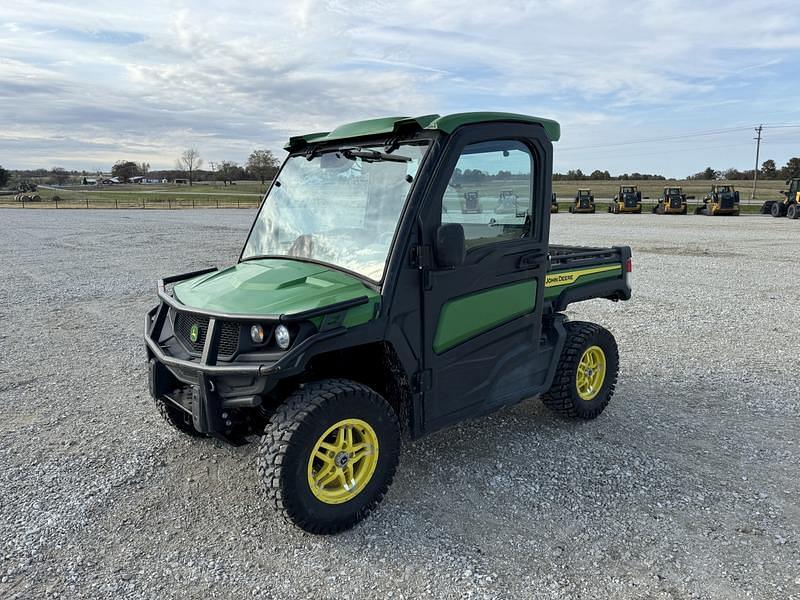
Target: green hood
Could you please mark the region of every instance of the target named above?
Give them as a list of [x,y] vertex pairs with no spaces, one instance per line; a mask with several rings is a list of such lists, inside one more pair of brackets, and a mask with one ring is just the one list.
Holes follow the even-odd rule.
[[[371,302],[349,310],[347,317],[361,315],[356,321],[364,322],[376,313],[373,305],[379,301],[380,296],[356,277],[316,264],[286,259],[262,259],[239,263],[227,269],[199,276],[175,285],[172,293],[181,303],[194,308],[238,314],[286,315],[324,307],[356,298],[367,296]],[[349,325],[357,324],[350,318],[345,318]]]

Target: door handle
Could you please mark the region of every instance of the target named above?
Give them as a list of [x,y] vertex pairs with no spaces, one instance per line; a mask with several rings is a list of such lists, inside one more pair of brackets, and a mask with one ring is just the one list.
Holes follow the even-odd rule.
[[546,257],[546,255],[543,251],[539,251],[526,254],[520,257],[518,264],[518,269],[526,269],[537,268],[541,266],[543,261]]

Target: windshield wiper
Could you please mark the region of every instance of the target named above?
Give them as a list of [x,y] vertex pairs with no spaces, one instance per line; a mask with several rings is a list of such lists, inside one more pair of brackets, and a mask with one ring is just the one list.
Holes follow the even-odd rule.
[[412,158],[399,155],[395,155],[370,149],[357,148],[341,149],[342,155],[349,159],[361,158],[364,162],[377,162],[381,161],[400,162],[410,162]]

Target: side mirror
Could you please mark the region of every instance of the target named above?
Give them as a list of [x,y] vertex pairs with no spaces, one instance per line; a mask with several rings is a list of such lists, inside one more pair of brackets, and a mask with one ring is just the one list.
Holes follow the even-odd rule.
[[453,268],[464,263],[465,255],[465,237],[463,226],[458,223],[444,223],[438,227],[436,232],[435,247],[435,256],[437,264],[443,268]]

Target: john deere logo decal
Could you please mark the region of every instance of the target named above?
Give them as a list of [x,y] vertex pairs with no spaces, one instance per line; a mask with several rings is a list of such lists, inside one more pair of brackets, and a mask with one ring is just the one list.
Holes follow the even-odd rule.
[[198,341],[199,335],[199,327],[197,324],[193,324],[190,329],[189,336],[190,340],[194,343]]

